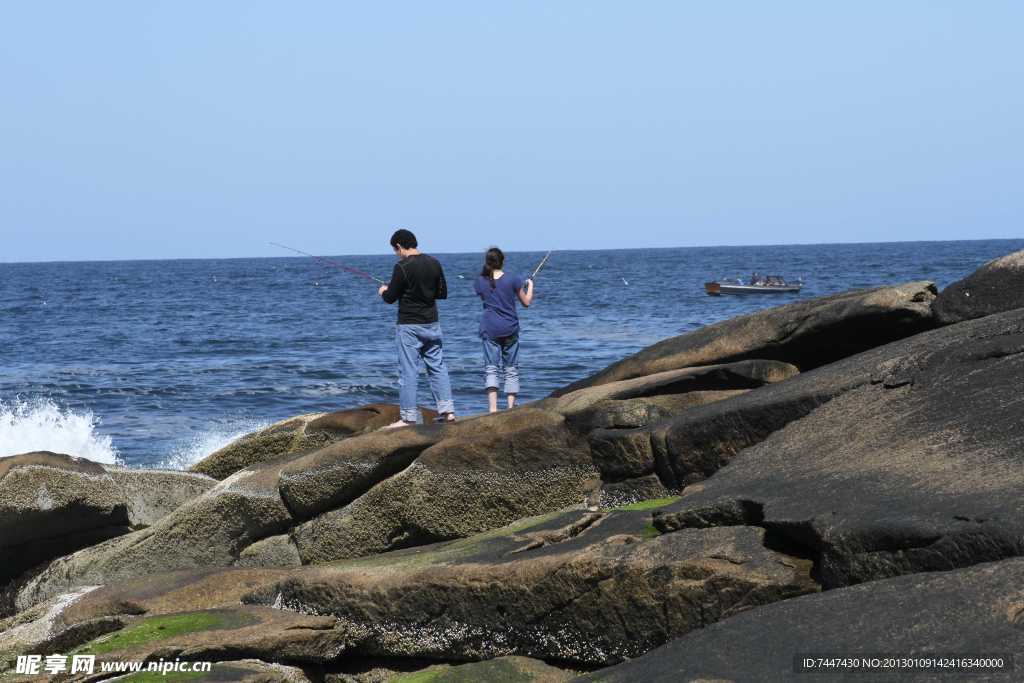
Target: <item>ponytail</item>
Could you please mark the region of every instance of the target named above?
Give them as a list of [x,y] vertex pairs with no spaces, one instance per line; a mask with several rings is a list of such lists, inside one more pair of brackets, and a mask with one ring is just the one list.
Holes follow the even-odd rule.
[[495,288],[494,272],[502,268],[504,260],[504,254],[498,247],[490,247],[485,255],[485,262],[480,275],[489,279],[491,288]]

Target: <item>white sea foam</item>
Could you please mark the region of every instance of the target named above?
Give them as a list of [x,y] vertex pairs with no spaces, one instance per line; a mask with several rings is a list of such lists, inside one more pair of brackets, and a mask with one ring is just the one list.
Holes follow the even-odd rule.
[[187,469],[207,456],[243,436],[268,426],[270,422],[253,419],[240,419],[231,421],[199,433],[188,439],[178,442],[172,449],[169,455],[157,466],[158,468],[183,470]]
[[0,399],[0,456],[8,456],[28,452],[44,450],[85,458],[99,463],[112,464],[119,462],[118,454],[109,436],[101,435],[96,431],[99,421],[90,410],[77,411],[60,407],[50,399],[39,399],[31,401],[16,400],[10,404]]

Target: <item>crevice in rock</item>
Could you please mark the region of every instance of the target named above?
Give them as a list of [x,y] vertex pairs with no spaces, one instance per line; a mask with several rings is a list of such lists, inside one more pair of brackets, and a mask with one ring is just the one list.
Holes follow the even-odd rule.
[[1024,353],[1024,334],[1004,334],[983,342],[977,343],[969,348],[965,360],[972,361],[981,361],[1008,357]]
[[[559,613],[563,612],[581,599],[600,590],[605,582],[615,578],[624,572],[620,569],[606,569],[591,576],[578,577],[578,582],[573,580],[577,578],[571,576],[574,568],[562,566],[546,578],[542,583],[561,584],[577,588],[569,594],[562,594],[562,599],[550,605],[541,613],[523,622],[524,627],[538,626]],[[562,580],[562,574],[570,574],[568,580]]]
[[655,511],[652,515],[652,524],[661,533],[721,526],[758,526],[765,530],[763,544],[767,549],[792,557],[812,562],[811,577],[824,591],[907,574],[958,569],[982,563],[1024,556],[1024,540],[1007,530],[973,522],[971,528],[949,533],[878,529],[852,534],[826,542],[812,520],[782,521],[765,520],[763,503],[738,499],[678,512]]
[[[767,403],[752,400],[758,392],[754,391],[712,403],[692,407],[644,426],[634,426],[624,429],[606,427],[587,429],[589,421],[567,422],[574,433],[586,435],[592,458],[604,482],[615,483],[653,473],[667,490],[674,491],[709,478],[741,451],[763,441],[792,422],[805,417],[843,392],[799,394],[768,399]],[[722,381],[714,375],[743,379],[756,388],[765,386],[765,381],[748,379],[724,370],[704,377],[690,378],[651,390],[658,393],[679,385],[694,385],[687,388],[701,389],[696,383]],[[728,409],[721,404],[730,401],[741,401]]]
[[830,587],[825,585],[822,574],[821,547],[821,540],[810,521],[792,522],[764,522],[762,509],[762,521],[755,525],[765,528],[765,534],[762,542],[765,548],[787,556],[810,561],[812,565],[809,577],[824,589]]
[[654,458],[654,471],[665,488],[671,491],[676,491],[682,488],[681,483],[675,474],[668,456],[666,437],[665,433],[661,431],[654,431],[651,435],[651,442]]
[[[386,552],[433,544],[444,541],[453,540],[457,537],[432,534],[415,525],[403,524],[389,536],[389,544]],[[304,559],[302,564],[309,564]]]
[[[793,339],[806,321],[801,318],[781,336],[752,355],[749,351],[727,360],[739,360],[754,357],[788,362],[798,366],[802,372],[817,368],[877,347],[939,327],[931,317],[924,318],[908,310],[898,316],[892,311],[880,310],[876,315],[861,315],[855,323],[836,330],[830,335],[827,344],[820,336],[806,335],[800,339]],[[929,288],[936,294],[934,285]]]
[[630,395],[628,399],[639,399],[686,394],[701,391],[716,391],[753,389],[763,386],[767,383],[765,379],[740,374],[728,368],[723,367],[695,376],[684,377],[674,382],[664,384]]
[[745,499],[731,499],[707,506],[671,513],[657,511],[652,514],[652,525],[662,533],[669,533],[683,529],[697,529],[734,526],[756,526],[766,530],[762,542],[765,548],[784,555],[812,562],[811,578],[821,585],[820,575],[821,541],[810,522],[765,522],[764,503]]
[[572,523],[555,530],[535,532],[518,535],[513,537],[514,539],[528,541],[526,545],[510,551],[510,554],[516,554],[533,550],[564,542],[579,536],[589,529],[598,524],[605,517],[605,513],[599,512],[588,512]]
[[1024,540],[1006,528],[982,526],[943,534],[927,534],[915,537],[907,537],[898,545],[887,539],[880,541],[871,536],[850,539],[825,547],[821,557],[822,585],[828,588],[843,587],[908,574],[959,569],[983,563],[1024,556]]
[[662,533],[670,533],[681,529],[735,526],[761,526],[764,518],[762,504],[754,501],[740,499],[724,501],[718,504],[672,513],[657,511],[653,513],[653,525]]

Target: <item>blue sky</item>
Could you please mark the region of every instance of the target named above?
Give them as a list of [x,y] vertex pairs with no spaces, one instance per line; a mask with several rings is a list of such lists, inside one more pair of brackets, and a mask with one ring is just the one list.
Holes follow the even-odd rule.
[[271,240],[326,254],[385,252],[392,228],[407,225],[435,252],[477,251],[494,242],[510,250],[1020,237],[1024,205],[1024,52],[1020,39],[1024,4],[1012,2],[570,2],[91,2],[4,3],[0,11],[0,261],[286,255],[265,244]]

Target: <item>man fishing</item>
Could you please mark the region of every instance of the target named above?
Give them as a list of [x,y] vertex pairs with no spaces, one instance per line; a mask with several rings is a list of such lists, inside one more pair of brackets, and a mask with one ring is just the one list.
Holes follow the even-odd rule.
[[390,283],[381,286],[377,292],[387,304],[399,302],[396,338],[400,375],[400,419],[387,427],[394,428],[416,424],[419,411],[417,405],[417,386],[420,361],[426,366],[430,388],[441,420],[449,422],[456,421],[448,371],[443,356],[443,340],[435,300],[447,298],[447,286],[442,267],[436,259],[419,251],[417,239],[411,231],[399,228],[391,237],[390,243],[394,252],[399,259],[394,268]]

